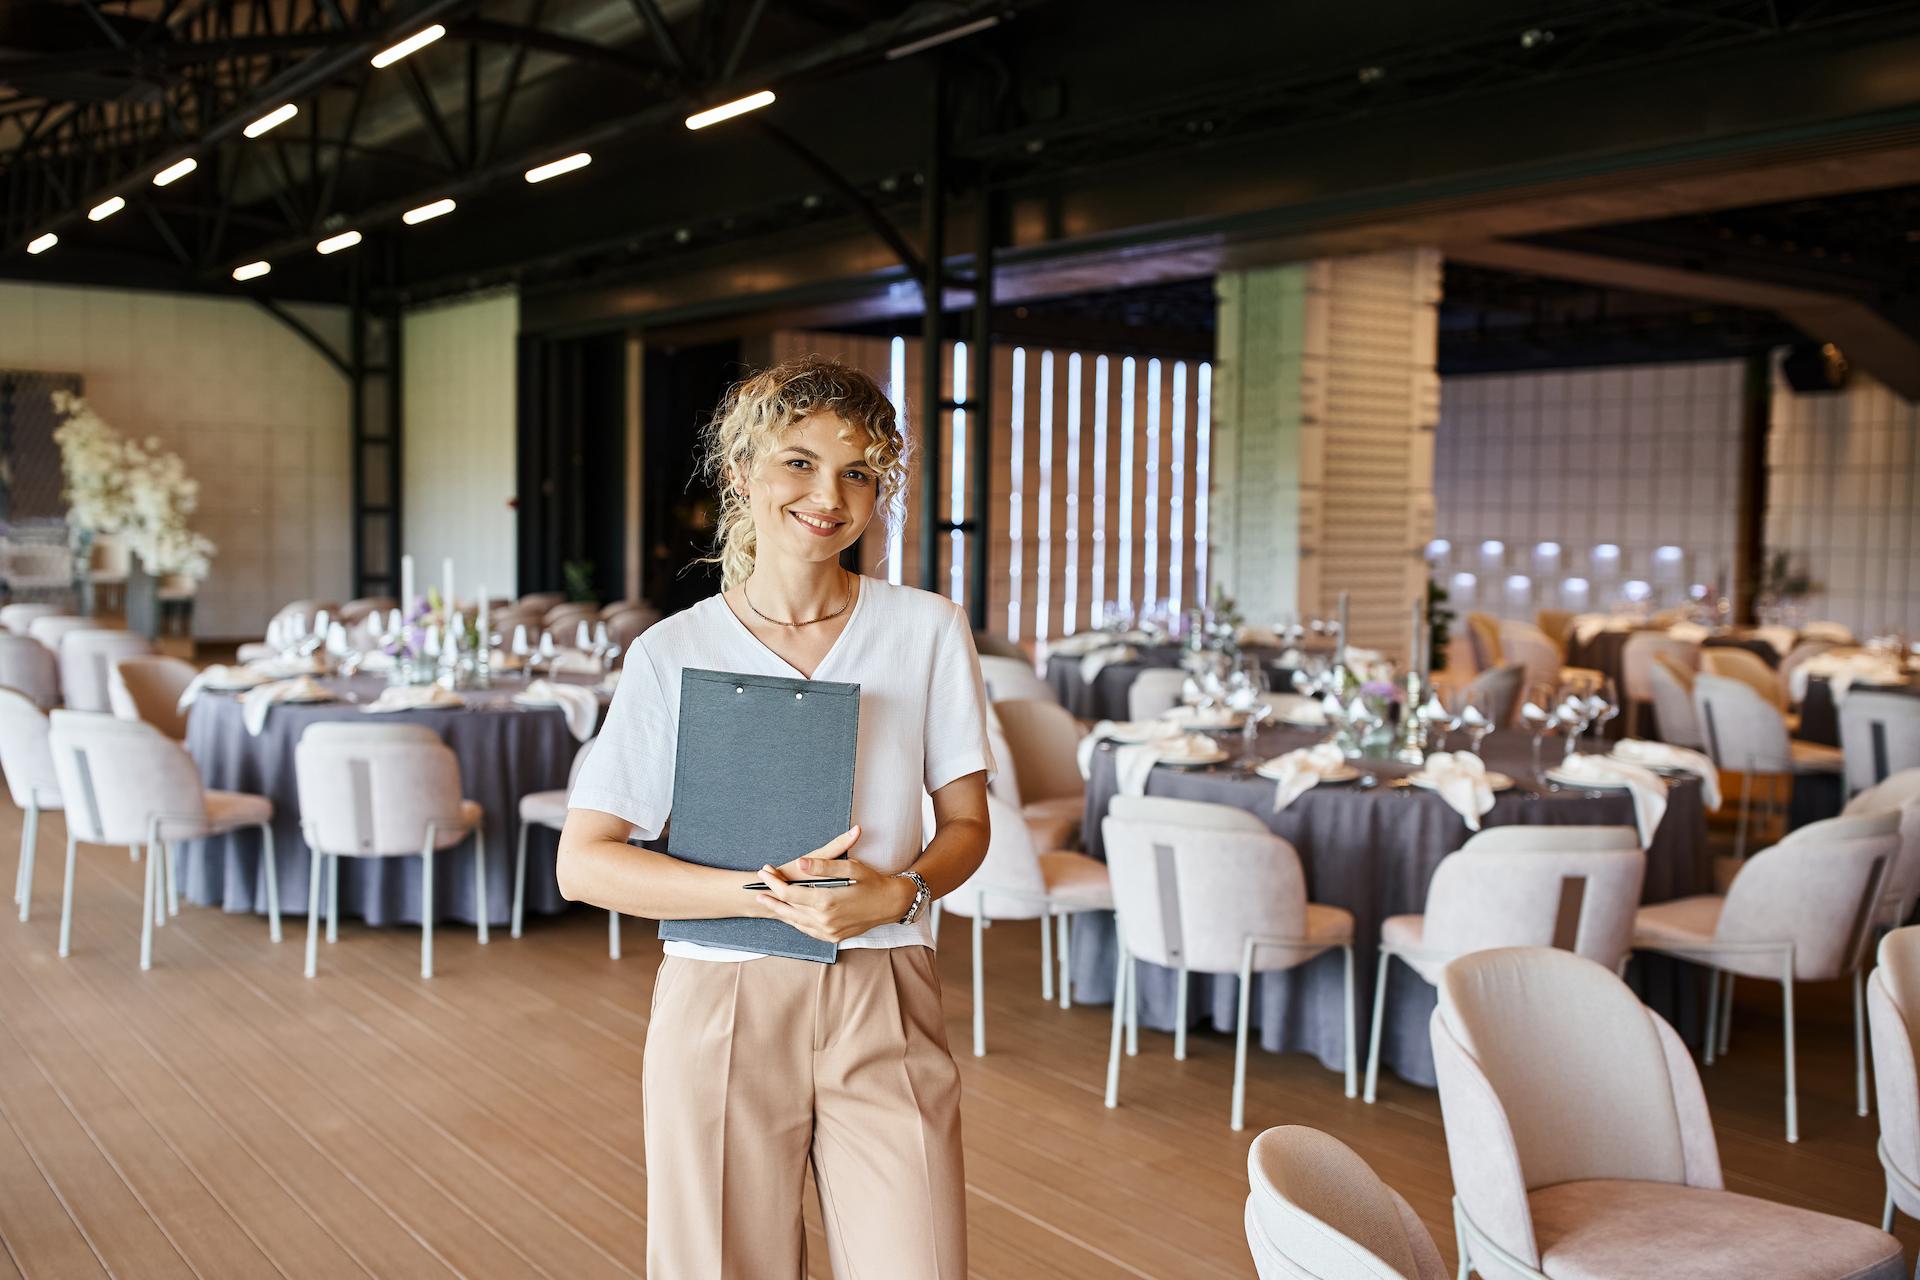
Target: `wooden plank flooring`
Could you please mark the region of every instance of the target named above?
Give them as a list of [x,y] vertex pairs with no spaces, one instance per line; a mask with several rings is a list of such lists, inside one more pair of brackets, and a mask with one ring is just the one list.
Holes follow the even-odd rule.
[[[470,929],[438,929],[435,980],[417,978],[417,931],[346,925],[311,983],[301,975],[304,919],[289,918],[285,943],[270,945],[264,920],[188,906],[155,936],[155,969],[137,971],[141,869],[116,849],[81,851],[72,958],[56,958],[62,829],[45,821],[31,923],[0,922],[0,1277],[471,1276],[619,1277],[644,1273],[645,1189],[639,1079],[656,946],[646,923],[628,922],[626,959],[606,958],[604,914],[583,910],[478,948]],[[1246,1134],[1227,1129],[1231,1039],[1196,1033],[1187,1063],[1172,1061],[1169,1037],[1149,1032],[1124,1068],[1120,1109],[1101,1106],[1109,1017],[1104,1006],[1063,1011],[1039,1001],[1035,927],[1004,924],[988,934],[989,1056],[969,1057],[968,936],[955,929],[942,958],[950,1038],[961,1051],[973,1271],[981,1277],[1250,1277],[1241,1224],[1246,1146],[1260,1127],[1301,1122],[1337,1133],[1410,1199],[1451,1258],[1450,1185],[1436,1095],[1387,1078],[1374,1108],[1342,1097],[1339,1076],[1300,1056],[1253,1055]],[[1881,1196],[1873,1120],[1855,1117],[1845,989],[1802,989],[1802,1143],[1782,1140],[1776,988],[1742,990],[1731,1057],[1705,1074],[1730,1188],[1862,1219],[1877,1219]],[[0,810],[0,864],[11,868],[20,815]],[[827,1275],[817,1212],[808,1208],[812,1275]],[[1920,1228],[1900,1225],[1911,1256]]]

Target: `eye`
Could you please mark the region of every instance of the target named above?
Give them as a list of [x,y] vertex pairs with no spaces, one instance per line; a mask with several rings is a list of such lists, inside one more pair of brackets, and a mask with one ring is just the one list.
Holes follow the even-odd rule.
[[846,478],[862,485],[870,483],[872,479],[871,474],[863,470],[854,469],[845,473]]
[[810,464],[806,459],[798,458],[794,458],[786,460],[785,465],[790,468],[804,470],[808,468]]

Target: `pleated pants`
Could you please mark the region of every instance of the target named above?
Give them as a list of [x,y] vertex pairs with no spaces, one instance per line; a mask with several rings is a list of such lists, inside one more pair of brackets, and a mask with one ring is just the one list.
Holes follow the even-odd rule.
[[934,953],[923,946],[847,950],[831,965],[774,957],[732,963],[666,957],[657,976],[643,1065],[649,1280],[802,1280],[806,1270],[802,1207],[806,1169],[812,1164],[835,1280],[963,1280],[967,1258],[958,1074],[946,1040]]

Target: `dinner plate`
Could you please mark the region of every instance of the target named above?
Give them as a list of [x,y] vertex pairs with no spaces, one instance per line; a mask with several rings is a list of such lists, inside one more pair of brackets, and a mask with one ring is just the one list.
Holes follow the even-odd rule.
[[1240,727],[1242,718],[1239,712],[1212,710],[1204,712],[1184,712],[1177,710],[1163,717],[1164,722],[1175,725],[1184,730],[1191,731],[1222,730]]
[[1548,770],[1545,775],[1547,779],[1569,788],[1595,790],[1607,790],[1626,789],[1629,785],[1626,781],[1614,779],[1599,779],[1583,777],[1567,774],[1559,770]]
[[1106,740],[1121,744],[1136,744],[1148,742],[1159,736],[1167,736],[1165,726],[1152,722],[1115,722],[1102,734]]
[[[1319,781],[1323,784],[1335,784],[1351,782],[1363,776],[1362,771],[1350,764],[1339,769],[1322,775]],[[1262,763],[1253,770],[1258,776],[1272,780],[1280,780],[1281,776],[1277,760],[1269,760]]]
[[[1495,771],[1487,771],[1486,780],[1490,789],[1495,792],[1505,791],[1515,786],[1515,780],[1508,775]],[[1437,782],[1423,774],[1417,773],[1407,777],[1406,781],[1409,785],[1430,790],[1437,790]]]
[[1294,717],[1281,717],[1277,719],[1277,723],[1284,726],[1299,729],[1325,729],[1329,727],[1325,717],[1316,718]]
[[1176,756],[1160,755],[1156,757],[1156,763],[1177,767],[1202,767],[1224,762],[1229,759],[1229,754],[1222,749],[1208,755],[1182,755]]

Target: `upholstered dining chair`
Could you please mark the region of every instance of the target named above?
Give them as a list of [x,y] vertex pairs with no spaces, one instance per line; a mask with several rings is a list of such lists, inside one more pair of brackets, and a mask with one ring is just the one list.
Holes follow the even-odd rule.
[[1072,715],[1052,700],[1022,699],[995,699],[992,706],[1005,738],[1007,757],[997,760],[1002,770],[1011,770],[1019,793],[1019,812],[1035,830],[1051,835],[1050,848],[1070,848],[1077,844],[1085,806],[1085,785],[1075,762],[1080,730]]
[[1500,649],[1496,665],[1516,662],[1525,668],[1525,682],[1551,684],[1578,679],[1598,684],[1603,674],[1595,669],[1567,666],[1561,649],[1535,625],[1526,621],[1507,619],[1498,624]]
[[109,682],[113,664],[121,659],[150,655],[153,647],[146,637],[130,630],[87,629],[68,632],[59,642],[58,656],[64,705],[73,711],[110,712]]
[[44,602],[15,602],[0,607],[0,628],[15,636],[26,636],[32,621],[40,617],[66,615],[68,611],[65,606]]
[[1892,930],[1880,940],[1876,966],[1867,981],[1867,1002],[1879,1113],[1880,1139],[1877,1152],[1885,1177],[1886,1189],[1881,1227],[1891,1231],[1896,1210],[1920,1218],[1920,1056],[1916,1056],[1916,1044],[1920,1044],[1920,926]]
[[638,636],[661,619],[660,611],[651,606],[642,604],[629,606],[605,616],[610,642],[624,654]]
[[1180,669],[1146,668],[1136,674],[1128,689],[1128,718],[1133,721],[1142,721],[1155,719],[1180,706],[1187,676]]
[[1874,921],[1875,928],[1893,929],[1906,923],[1920,897],[1920,768],[1912,768],[1894,774],[1879,784],[1855,795],[1844,807],[1841,816],[1849,818],[1864,817],[1890,812],[1899,814],[1900,852],[1888,874]]
[[1495,728],[1507,728],[1513,725],[1523,689],[1526,673],[1525,667],[1518,663],[1509,663],[1482,671],[1473,678],[1468,687],[1468,697],[1484,697],[1487,717]]
[[1801,639],[1790,648],[1781,659],[1777,674],[1780,685],[1790,700],[1796,697],[1796,682],[1794,676],[1796,669],[1810,658],[1832,652],[1841,654],[1859,650],[1851,646],[1840,646],[1829,640]]
[[561,592],[536,592],[520,596],[514,603],[513,608],[517,610],[535,611],[543,615],[548,611],[567,602],[565,594]]
[[1855,793],[1883,782],[1893,773],[1920,767],[1920,698],[1903,693],[1854,687],[1840,703],[1838,714],[1847,790]]
[[1696,895],[1641,907],[1635,919],[1633,947],[1697,963],[1709,969],[1708,1032],[1704,1060],[1711,1065],[1716,1049],[1724,1054],[1731,1016],[1732,978],[1737,975],[1778,982],[1782,985],[1787,1141],[1798,1142],[1793,992],[1796,981],[1853,980],[1857,1105],[1860,1116],[1868,1113],[1861,966],[1867,951],[1874,915],[1900,848],[1898,811],[1861,817],[1839,817],[1809,824],[1743,862],[1725,895]]
[[188,715],[178,703],[198,672],[194,665],[181,659],[160,655],[126,657],[114,663],[108,682],[108,698],[111,712],[122,719],[139,720],[152,725],[168,737],[177,741],[185,739]]
[[982,657],[991,655],[1026,662],[1030,660],[1020,646],[1001,634],[987,630],[976,630],[973,635],[977,654]]
[[1609,969],[1561,950],[1526,948],[1473,953],[1443,969],[1430,1029],[1452,1175],[1460,1273],[1532,1280],[1581,1280],[1625,1276],[1685,1277],[1689,1280],[1896,1280],[1904,1275],[1901,1248],[1893,1237],[1867,1224],[1725,1191],[1715,1136],[1699,1077],[1678,1035]]
[[[514,870],[514,884],[510,920],[510,936],[518,940],[522,932],[528,839],[531,829],[536,826],[558,831],[565,826],[570,792],[596,740],[591,738],[581,744],[572,761],[566,788],[528,793],[521,797],[518,808],[519,822]],[[609,957],[616,960],[622,957],[621,918],[619,911],[609,910]]]
[[1055,690],[1036,674],[1031,664],[1026,660],[984,654],[979,656],[980,672],[990,700],[995,701],[1031,700],[1059,704]]
[[1666,653],[1655,653],[1648,669],[1648,682],[1660,739],[1668,743],[1693,749],[1704,749],[1705,741],[1693,700],[1695,672]]
[[1699,649],[1699,670],[1705,674],[1741,682],[1749,687],[1787,720],[1790,732],[1797,725],[1797,718],[1790,714],[1787,693],[1776,671],[1763,659],[1749,650],[1737,647],[1713,646]]
[[1640,631],[1628,635],[1621,652],[1621,687],[1619,691],[1626,704],[1626,734],[1630,737],[1640,736],[1641,705],[1652,703],[1657,706],[1657,697],[1653,682],[1653,673],[1661,656],[1690,671],[1697,666],[1700,649],[1697,644],[1654,631]]
[[[0,772],[4,772],[9,794],[23,816],[15,895],[21,923],[29,920],[39,818],[40,812],[64,808],[49,739],[50,721],[47,712],[29,698],[12,689],[0,688]],[[35,643],[20,637],[7,637],[29,645]]]
[[1761,693],[1742,680],[1702,672],[1694,681],[1694,704],[1706,744],[1706,753],[1723,772],[1739,775],[1740,805],[1736,838],[1736,859],[1744,857],[1756,784],[1762,784],[1768,834],[1777,835],[1783,824],[1793,778],[1798,775],[1839,773],[1844,765],[1840,749],[1790,738],[1786,718]]
[[1405,1199],[1380,1179],[1360,1156],[1328,1133],[1302,1126],[1281,1126],[1257,1135],[1248,1152],[1249,1193],[1244,1225],[1259,1280],[1446,1280],[1446,1270],[1430,1233]]
[[1117,1106],[1123,1027],[1135,1038],[1135,960],[1176,970],[1175,1057],[1185,1058],[1189,973],[1232,974],[1239,978],[1234,1081],[1230,1124],[1235,1131],[1244,1128],[1246,1055],[1254,975],[1297,968],[1336,948],[1343,953],[1345,972],[1345,1095],[1357,1096],[1352,915],[1342,908],[1309,902],[1300,858],[1292,845],[1264,828],[1247,829],[1259,819],[1230,807],[1161,798],[1115,796],[1102,827],[1116,910],[1117,974],[1105,1105]]
[[335,614],[335,619],[350,629],[376,614],[384,615],[399,607],[399,600],[393,596],[356,597],[341,604]]
[[62,614],[40,616],[33,619],[28,626],[28,636],[41,644],[57,658],[60,653],[62,638],[71,631],[101,629],[102,624],[92,618]]
[[541,618],[541,626],[553,636],[556,643],[562,645],[572,644],[578,630],[578,624],[583,621],[592,624],[600,620],[598,606],[585,602],[561,604],[550,609]]
[[50,716],[49,742],[60,793],[66,800],[67,846],[58,954],[69,955],[77,845],[84,844],[146,849],[140,969],[151,968],[153,926],[178,913],[176,842],[249,829],[260,830],[271,941],[281,941],[277,874],[272,833],[273,805],[265,796],[203,788],[196,765],[183,748],[151,726],[102,713],[56,710]]
[[1560,652],[1564,661],[1568,648],[1568,643],[1577,613],[1571,610],[1542,608],[1536,610],[1535,623]]
[[1506,660],[1503,648],[1500,623],[1490,615],[1480,612],[1469,612],[1465,618],[1470,651],[1474,661],[1476,672],[1482,672],[1503,664]]
[[1453,958],[1476,951],[1519,946],[1558,946],[1617,970],[1629,954],[1645,870],[1646,858],[1633,827],[1513,825],[1490,827],[1438,863],[1429,885],[1424,913],[1386,917],[1382,925],[1364,1093],[1366,1103],[1375,1101],[1388,973],[1396,957],[1427,982],[1437,984],[1439,972]]
[[[965,883],[941,900],[942,911],[970,918],[972,926],[972,1023],[974,1056],[985,1055],[984,931],[993,924],[1006,921],[1038,920],[1040,927],[1042,1000],[1054,999],[1053,930],[1058,919],[1060,1008],[1071,1007],[1070,917],[1081,912],[1114,909],[1108,866],[1080,852],[1038,849],[1017,811],[989,793],[988,804],[991,831],[988,851],[981,865]],[[923,796],[923,829],[930,840],[935,824],[931,799]]]
[[457,757],[432,730],[420,725],[367,725],[354,721],[320,721],[306,727],[295,749],[295,766],[303,832],[311,853],[305,976],[315,977],[322,862],[328,865],[328,942],[338,940],[338,857],[420,856],[421,860],[421,976],[433,977],[434,855],[473,837],[478,942],[488,943],[488,914],[482,805],[462,797]]
[[59,664],[52,652],[39,642],[22,635],[0,634],[0,686],[20,693],[45,711],[60,705]]

